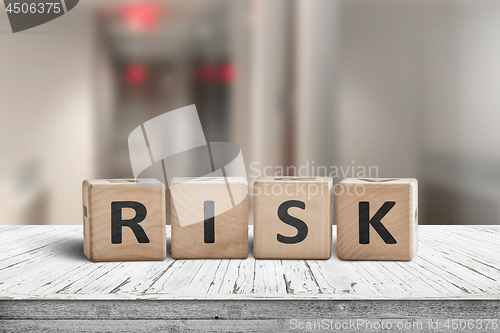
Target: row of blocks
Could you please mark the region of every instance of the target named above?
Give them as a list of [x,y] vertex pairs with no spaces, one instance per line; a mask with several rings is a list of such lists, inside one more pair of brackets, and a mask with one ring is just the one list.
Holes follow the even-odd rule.
[[[337,196],[337,255],[341,260],[411,260],[417,252],[417,235],[418,185],[416,179],[388,179],[376,178],[364,179],[346,178],[334,187],[330,177],[295,178],[289,177],[261,177],[255,181],[253,188],[253,219],[254,223],[253,254],[256,259],[329,259],[332,251],[332,197]],[[153,179],[133,180],[87,180],[83,182],[84,238],[84,252],[90,261],[161,260],[166,258],[166,222],[165,185]],[[248,258],[248,183],[243,178],[205,178],[189,179],[173,179],[170,189],[172,197],[171,208],[171,256],[176,259],[203,259]]]

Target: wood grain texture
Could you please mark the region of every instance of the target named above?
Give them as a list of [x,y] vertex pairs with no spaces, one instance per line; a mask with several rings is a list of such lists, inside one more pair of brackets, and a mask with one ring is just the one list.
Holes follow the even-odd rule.
[[[173,258],[180,259],[243,259],[248,257],[248,184],[246,179],[234,177],[206,177],[193,179],[183,178],[174,178],[171,185],[172,237],[171,253]],[[210,202],[213,208],[211,226],[205,226],[205,202]],[[206,240],[206,233],[211,237],[211,243]]]
[[500,308],[500,303],[496,300],[444,300],[440,299],[412,300],[320,300],[295,299],[278,300],[257,299],[259,300],[155,300],[139,301],[117,300],[66,300],[62,301],[44,300],[0,300],[0,320],[16,319],[21,320],[88,320],[92,319],[107,320],[181,320],[191,318],[201,320],[266,320],[282,318],[416,318],[445,318],[449,317],[482,318],[497,318]]
[[[363,320],[362,326],[347,326],[341,332],[375,332],[381,329],[371,329],[364,325],[365,320],[375,323],[383,321],[386,328],[390,323],[394,329],[386,329],[382,331],[457,332],[449,326],[445,327],[446,320],[454,318],[460,320],[483,320],[483,327],[487,320],[498,317],[500,306],[499,301],[485,300],[465,301],[449,300],[269,300],[201,300],[125,301],[121,300],[91,301],[80,300],[60,301],[0,301],[0,329],[4,332],[31,332],[35,331],[76,332],[140,332],[163,331],[186,332],[196,331],[203,332],[289,332],[304,331],[297,328],[297,322],[308,323],[326,322],[335,324]],[[397,324],[410,325],[411,329],[397,329]],[[429,327],[429,321],[439,324],[438,329]],[[306,331],[326,331],[323,327]]]
[[[341,181],[336,189],[337,197],[337,226],[338,236],[337,253],[339,258],[345,260],[411,260],[417,252],[418,244],[418,218],[417,214],[418,208],[418,185],[416,179],[386,179],[380,178],[362,179],[348,178]],[[361,224],[363,207],[365,211],[365,224],[367,233],[363,233]],[[368,243],[362,243],[363,234]],[[384,228],[388,231],[387,235],[382,234]]]
[[[124,179],[116,180],[87,180],[83,182],[84,238],[84,253],[90,261],[161,260],[166,258],[166,244],[165,229],[166,223],[165,186],[160,182],[153,179],[139,179],[140,185],[133,180]],[[144,205],[146,214],[144,219],[137,224],[144,232],[147,238],[148,243],[140,243],[132,228],[125,226],[121,227],[120,243],[112,243],[112,202],[129,202],[131,201]],[[132,220],[136,215],[136,211],[131,208],[121,208],[122,220]]]
[[[254,228],[254,257],[260,259],[329,259],[332,251],[331,225],[332,197],[332,179],[328,177],[298,178],[289,177],[259,177],[254,184],[253,222]],[[288,202],[295,202],[288,208],[282,208]],[[286,237],[290,243],[286,243],[280,240],[280,237]],[[289,215],[286,224],[283,220],[283,215]],[[301,225],[306,227],[303,231]],[[298,238],[302,234],[306,236]],[[300,208],[297,203],[302,204]],[[294,222],[297,218],[299,222]]]
[[[1,326],[4,332],[124,332],[243,332],[309,332],[337,331],[346,332],[445,332],[456,332],[460,330],[451,328],[452,321],[448,317],[442,319],[430,317],[388,318],[368,320],[363,317],[354,319],[338,318],[331,319],[319,318],[286,318],[262,320],[219,320],[215,319],[209,320],[186,319],[172,320],[91,320],[62,320],[54,321],[42,320],[32,321],[14,320],[0,321]],[[477,323],[476,318],[450,317],[456,319],[456,325],[466,325],[470,322]],[[432,328],[428,326],[430,321],[439,324],[439,328]],[[345,329],[335,328],[335,324],[344,324]],[[486,323],[489,318],[484,318],[482,323]],[[484,329],[476,330],[481,333]],[[398,325],[403,328],[398,330]],[[392,329],[388,329],[389,324]]]
[[[341,261],[334,255],[328,260],[255,260],[252,254],[246,259],[200,260],[175,260],[169,257],[162,261],[126,262],[89,262],[83,254],[82,229],[78,226],[1,226],[0,231],[0,299],[25,300],[240,300],[454,300],[488,300],[500,299],[500,275],[498,249],[500,238],[500,226],[419,226],[419,252],[412,261]],[[170,228],[167,228],[167,239],[170,239]],[[250,226],[250,243],[252,239],[252,230]],[[332,238],[336,239],[335,227]]]

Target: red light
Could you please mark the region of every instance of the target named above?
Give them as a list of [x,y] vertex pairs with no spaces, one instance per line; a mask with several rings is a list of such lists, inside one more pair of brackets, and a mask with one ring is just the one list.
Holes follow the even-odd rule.
[[148,69],[142,64],[137,63],[135,64],[131,64],[126,67],[125,72],[125,77],[128,84],[136,86],[141,85],[145,83],[148,77]]
[[126,25],[132,30],[138,32],[150,32],[156,29],[158,25],[162,8],[158,3],[149,1],[136,1],[125,4],[122,11],[123,19]]
[[226,83],[227,84],[231,83],[235,80],[236,76],[236,70],[232,64],[226,63],[228,64],[223,64],[219,69],[219,78],[222,83]]

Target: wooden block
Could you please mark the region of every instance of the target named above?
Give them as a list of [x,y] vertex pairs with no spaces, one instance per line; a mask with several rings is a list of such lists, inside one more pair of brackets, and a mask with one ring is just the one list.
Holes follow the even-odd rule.
[[333,183],[332,178],[328,177],[296,178],[290,177],[259,177],[254,184],[254,257],[260,259],[329,259],[332,251],[332,224],[331,220],[332,208],[332,189]]
[[170,186],[172,209],[172,238],[171,249],[172,257],[178,259],[225,259],[230,258],[243,259],[248,257],[248,184],[246,178],[236,177],[203,177],[201,178],[173,178]]
[[154,179],[137,179],[138,185],[134,179],[117,179],[115,180],[84,180],[83,185],[84,243],[84,253],[90,261],[119,261],[142,260],[163,260],[166,256],[166,223],[165,186],[160,182]]
[[417,241],[418,221],[417,217],[418,205],[418,183],[416,179],[383,179],[379,178],[365,179],[348,178],[341,181],[336,189],[337,199],[337,252],[339,259],[348,260],[411,260],[417,253]]

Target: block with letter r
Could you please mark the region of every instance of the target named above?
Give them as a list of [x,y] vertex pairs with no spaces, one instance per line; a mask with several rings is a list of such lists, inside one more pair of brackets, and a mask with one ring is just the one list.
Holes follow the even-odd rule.
[[341,181],[336,189],[337,199],[337,254],[340,260],[394,260],[409,261],[416,255],[418,246],[417,234],[418,230],[418,184],[416,179],[404,178],[399,179],[377,178],[362,179],[348,178]]
[[332,194],[333,180],[329,177],[260,177],[255,182],[253,188],[254,201],[253,206],[254,230],[254,257],[258,259],[329,259],[332,251]]
[[154,179],[113,179],[111,180],[85,180],[82,185],[83,189],[84,241],[84,253],[90,261],[119,261],[142,260],[163,260],[166,256],[166,226],[165,187],[162,183]]

